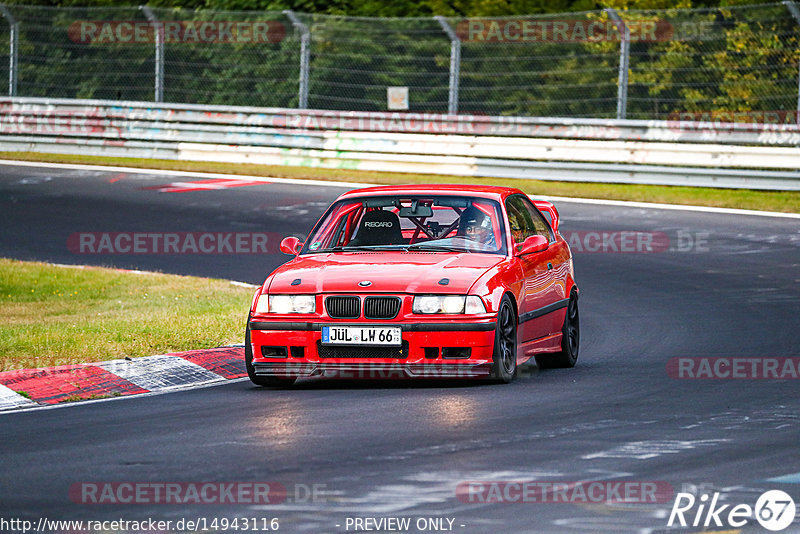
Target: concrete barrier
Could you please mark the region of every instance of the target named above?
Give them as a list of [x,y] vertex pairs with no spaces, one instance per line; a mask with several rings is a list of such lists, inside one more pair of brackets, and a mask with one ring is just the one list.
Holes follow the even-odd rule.
[[[795,125],[713,125],[693,122],[687,126],[661,121],[630,121],[397,113],[370,113],[100,101],[28,98],[0,98],[0,150],[259,164],[530,179],[790,190],[800,190],[800,149],[792,145],[800,143],[800,129]],[[732,144],[734,140],[747,140],[749,145]]]

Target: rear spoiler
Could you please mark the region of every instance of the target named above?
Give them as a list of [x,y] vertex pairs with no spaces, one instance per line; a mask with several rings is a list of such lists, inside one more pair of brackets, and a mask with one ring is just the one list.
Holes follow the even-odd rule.
[[556,232],[558,232],[559,220],[559,215],[557,210],[553,203],[543,200],[532,200],[537,209],[543,212],[547,212],[550,216],[550,221],[552,229]]

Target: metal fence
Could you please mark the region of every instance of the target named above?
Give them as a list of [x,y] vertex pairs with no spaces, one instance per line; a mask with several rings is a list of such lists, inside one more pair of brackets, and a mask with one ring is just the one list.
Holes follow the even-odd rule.
[[83,98],[366,111],[387,110],[387,87],[407,87],[409,111],[498,115],[648,119],[668,119],[687,114],[743,112],[742,121],[797,123],[800,106],[800,10],[788,2],[707,9],[679,9],[640,11],[604,11],[496,18],[360,18],[284,12],[231,12],[139,7],[54,7],[6,5],[0,9],[0,80],[9,95],[60,98]]

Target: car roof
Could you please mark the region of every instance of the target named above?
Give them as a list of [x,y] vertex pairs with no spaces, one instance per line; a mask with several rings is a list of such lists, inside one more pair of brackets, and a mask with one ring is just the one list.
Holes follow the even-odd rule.
[[508,187],[465,184],[414,184],[410,185],[402,185],[380,186],[352,190],[340,196],[339,199],[386,194],[408,194],[412,195],[427,194],[444,194],[487,197],[499,200],[513,194],[524,194],[519,189]]

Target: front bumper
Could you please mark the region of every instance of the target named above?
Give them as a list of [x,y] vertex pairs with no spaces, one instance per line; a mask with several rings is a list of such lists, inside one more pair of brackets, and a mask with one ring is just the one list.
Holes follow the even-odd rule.
[[[401,326],[403,347],[396,349],[338,346],[333,350],[321,344],[322,325],[349,325],[364,326],[377,324],[357,321],[349,322],[301,322],[265,321],[255,318],[250,323],[254,370],[257,375],[270,376],[306,377],[323,375],[344,378],[452,378],[456,377],[473,378],[488,376],[491,370],[495,331],[495,322],[445,322],[383,323],[379,326]],[[265,346],[267,354],[281,353],[283,357],[265,357],[261,351]]]

